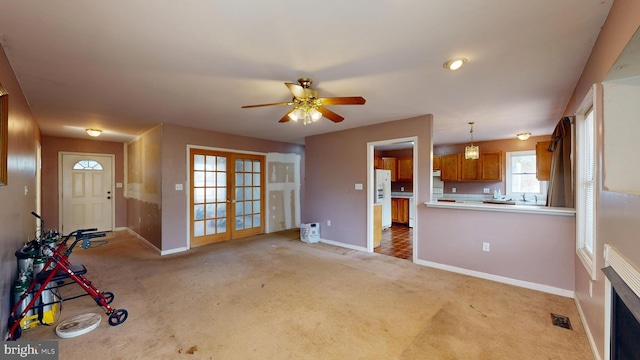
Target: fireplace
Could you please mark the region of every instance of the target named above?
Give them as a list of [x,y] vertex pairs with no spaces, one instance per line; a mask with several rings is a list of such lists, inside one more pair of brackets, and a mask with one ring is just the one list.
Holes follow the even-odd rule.
[[640,273],[618,253],[612,248],[607,246],[605,252],[605,261],[610,265],[601,270],[606,276],[610,285],[610,292],[607,303],[609,304],[608,308],[609,330],[609,360],[640,360]]

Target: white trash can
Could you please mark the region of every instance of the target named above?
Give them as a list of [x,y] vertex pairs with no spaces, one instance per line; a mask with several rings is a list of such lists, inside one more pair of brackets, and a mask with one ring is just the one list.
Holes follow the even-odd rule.
[[320,227],[319,223],[309,223],[307,224],[301,224],[300,229],[300,238],[302,242],[309,243],[315,243],[319,242],[320,236]]

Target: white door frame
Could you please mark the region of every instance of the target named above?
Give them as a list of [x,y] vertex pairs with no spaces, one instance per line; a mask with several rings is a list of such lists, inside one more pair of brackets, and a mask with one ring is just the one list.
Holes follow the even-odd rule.
[[[115,181],[115,154],[99,153],[73,152],[60,151],[58,154],[58,194],[59,216],[58,229],[62,229],[63,221],[63,162],[62,160],[64,155],[74,155],[91,157],[92,156],[96,156],[109,157],[111,162],[111,200],[112,204],[111,209],[111,229],[115,230],[115,191],[114,187]],[[68,234],[71,231],[67,231]]]
[[374,167],[375,147],[385,145],[403,142],[413,142],[413,189],[414,199],[413,204],[414,208],[413,237],[412,236],[413,247],[412,262],[417,262],[418,245],[419,223],[417,220],[417,206],[416,195],[418,192],[418,136],[392,139],[370,142],[367,143],[367,252],[374,252],[374,229],[373,214],[375,186],[375,174]]

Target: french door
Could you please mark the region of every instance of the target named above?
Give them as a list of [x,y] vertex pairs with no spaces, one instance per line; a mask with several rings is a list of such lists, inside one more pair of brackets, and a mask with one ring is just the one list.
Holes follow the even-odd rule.
[[190,156],[191,181],[190,186],[190,205],[191,247],[264,233],[264,179],[265,157],[260,155],[233,153],[200,149],[191,149]]

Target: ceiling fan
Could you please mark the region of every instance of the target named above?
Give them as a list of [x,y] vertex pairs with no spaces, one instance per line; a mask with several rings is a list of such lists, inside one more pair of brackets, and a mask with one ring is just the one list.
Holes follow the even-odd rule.
[[287,102],[241,106],[244,108],[249,108],[269,106],[295,106],[278,121],[283,122],[302,120],[304,125],[308,123],[317,121],[324,116],[328,119],[337,123],[343,121],[343,117],[328,109],[324,106],[331,105],[363,105],[366,100],[362,97],[318,97],[317,91],[310,88],[312,80],[308,78],[299,78],[297,84],[293,83],[284,83],[291,92],[293,96],[292,100]]

